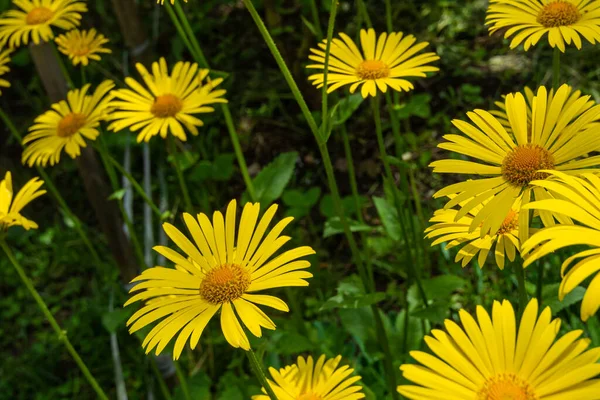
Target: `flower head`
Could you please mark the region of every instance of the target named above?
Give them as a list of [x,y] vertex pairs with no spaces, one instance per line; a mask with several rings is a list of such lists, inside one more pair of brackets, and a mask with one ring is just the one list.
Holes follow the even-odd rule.
[[46,190],[39,190],[43,183],[39,178],[34,178],[28,181],[13,198],[12,176],[10,172],[6,172],[4,179],[0,183],[0,231],[4,230],[11,226],[21,226],[27,230],[32,229],[37,229],[38,225],[33,221],[27,219],[20,214],[21,210],[29,203],[38,197],[46,193]]
[[600,364],[596,363],[600,356],[600,348],[587,349],[590,343],[589,339],[580,338],[582,330],[570,331],[556,341],[561,322],[558,318],[551,321],[551,310],[547,306],[538,317],[538,302],[533,298],[526,307],[518,327],[513,307],[508,301],[494,302],[491,317],[481,306],[477,307],[477,321],[463,309],[459,313],[462,326],[450,320],[445,321],[446,332],[436,329],[431,332],[432,336],[425,336],[425,342],[433,354],[417,351],[410,352],[411,356],[422,365],[405,364],[401,366],[404,377],[415,384],[398,386],[398,392],[409,399],[496,400],[564,400],[568,399],[587,400],[596,400],[600,391]]
[[[348,366],[338,367],[341,360],[341,355],[327,360],[324,354],[315,363],[311,355],[306,359],[298,356],[297,363],[277,370],[271,367],[269,371],[273,379],[268,381],[278,399],[283,400],[356,400],[365,398],[362,387],[355,384],[362,378],[358,376],[351,376],[355,371]],[[254,395],[251,400],[270,400],[267,395]],[[267,392],[263,389],[263,394]]]
[[[10,69],[7,65],[10,61],[10,55],[12,51],[12,50],[8,49],[0,51],[0,76],[4,75],[10,71]],[[10,86],[10,82],[6,80],[0,78],[0,88],[4,87],[5,88],[11,87]],[[0,89],[0,94],[1,96],[2,92]]]
[[[492,235],[481,236],[478,228],[471,232],[469,230],[473,220],[483,207],[483,203],[478,205],[463,215],[457,218],[459,210],[451,209],[436,210],[430,221],[436,223],[425,230],[426,238],[437,238],[433,241],[432,246],[442,243],[447,242],[446,249],[462,246],[456,255],[455,262],[461,262],[464,268],[476,255],[480,267],[483,268],[489,253],[493,251],[496,263],[500,270],[504,268],[506,255],[512,262],[520,248],[518,226],[520,203],[519,198],[506,215],[499,229]],[[472,199],[468,199],[460,203],[460,207],[466,204]]]
[[558,225],[542,229],[523,244],[523,254],[527,257],[523,266],[527,266],[546,255],[559,249],[576,245],[591,245],[591,249],[578,252],[564,261],[561,268],[562,280],[559,290],[559,300],[563,300],[565,296],[590,276],[594,276],[588,287],[581,306],[581,318],[585,321],[597,312],[600,307],[600,277],[598,273],[600,262],[600,176],[589,173],[576,177],[555,171],[550,174],[555,179],[531,182],[533,186],[547,190],[557,198],[537,201],[528,204],[526,208],[535,210],[561,214],[567,216],[582,225]]
[[13,0],[13,4],[17,6],[21,10],[9,10],[0,16],[0,44],[8,43],[11,48],[15,48],[28,43],[30,34],[33,43],[38,44],[43,41],[48,41],[54,37],[52,26],[67,30],[75,27],[80,24],[81,14],[87,11],[87,6],[85,2],[78,0]]
[[113,81],[105,81],[98,86],[93,95],[88,95],[89,84],[80,89],[69,91],[66,99],[52,105],[52,109],[36,118],[33,126],[29,128],[29,134],[24,138],[23,143],[26,147],[23,153],[22,162],[31,166],[35,164],[45,166],[49,163],[53,165],[59,162],[63,148],[72,159],[80,156],[80,147],[86,147],[85,139],[95,140],[99,134],[98,128],[101,122],[107,118],[109,110],[111,96],[107,95],[114,86]]
[[100,61],[100,53],[112,53],[109,49],[102,46],[110,41],[101,34],[97,33],[95,29],[80,31],[77,28],[57,37],[55,40],[58,46],[59,51],[68,56],[75,66],[80,63],[84,66],[87,66],[90,60]]
[[487,15],[486,22],[490,27],[490,34],[508,27],[503,37],[507,38],[514,36],[510,44],[511,50],[524,42],[524,48],[526,52],[531,46],[535,46],[542,37],[547,33],[549,44],[553,47],[558,47],[560,51],[565,52],[565,42],[568,46],[572,43],[580,50],[582,46],[581,35],[592,44],[600,40],[600,1],[592,0],[491,0]]
[[[408,91],[414,88],[413,84],[404,78],[411,77],[426,77],[425,73],[439,71],[437,67],[426,65],[439,59],[437,55],[432,52],[414,55],[427,46],[427,42],[415,44],[416,39],[413,35],[404,36],[402,32],[382,33],[377,40],[374,29],[362,30],[360,33],[362,53],[348,35],[340,33],[341,39],[333,39],[331,43],[327,77],[328,93],[341,87],[350,84],[350,92],[354,93],[361,84],[361,93],[364,98],[377,95],[377,87],[385,94],[388,86],[397,91]],[[306,66],[307,68],[325,70],[326,40],[319,44],[320,49],[311,49],[312,54],[308,57],[317,63]],[[309,80],[320,89],[323,85],[324,74],[320,72],[309,76]]]
[[165,318],[150,331],[143,342],[147,354],[155,348],[158,355],[178,333],[174,349],[174,358],[178,359],[189,338],[191,347],[195,348],[204,329],[211,318],[220,310],[221,327],[226,340],[234,347],[248,350],[250,346],[247,336],[239,321],[238,317],[252,334],[258,337],[262,335],[261,328],[275,329],[275,324],[256,304],[267,306],[282,311],[289,311],[288,306],[277,297],[253,293],[272,288],[309,285],[305,279],[312,277],[311,273],[302,270],[311,266],[308,261],[298,259],[314,253],[313,249],[307,246],[292,249],[270,259],[291,237],[279,235],[294,218],[288,217],[279,222],[266,234],[278,206],[272,205],[259,221],[260,204],[247,203],[244,207],[236,236],[236,201],[232,200],[228,205],[225,217],[218,211],[214,213],[212,223],[205,214],[198,214],[196,218],[189,214],[183,214],[184,221],[193,242],[171,224],[163,224],[164,231],[183,252],[185,256],[165,246],[157,246],[153,249],[176,264],[175,268],[154,267],[146,270],[132,282],[138,282],[130,292],[140,292],[130,298],[125,305],[147,299],[147,304],[133,315],[127,323],[132,333],[159,319]]
[[177,62],[170,75],[165,59],[161,58],[159,62],[153,63],[151,75],[142,64],[135,65],[149,90],[145,89],[141,84],[131,78],[126,78],[126,83],[132,89],[120,89],[114,91],[114,96],[119,100],[112,103],[117,109],[112,116],[114,121],[108,128],[117,132],[128,127],[131,131],[141,130],[137,137],[137,142],[148,141],[157,134],[166,139],[168,132],[184,142],[187,138],[184,127],[194,135],[199,135],[197,127],[204,125],[201,120],[193,116],[194,114],[207,113],[215,111],[209,104],[228,102],[222,96],[227,92],[222,89],[215,89],[224,79],[219,78],[202,83],[209,73],[208,69],[198,69],[198,64],[186,62]]
[[[487,175],[487,178],[469,180],[451,185],[437,192],[434,197],[455,195],[444,208],[450,208],[467,199],[473,198],[462,207],[456,218],[461,218],[478,204],[484,204],[469,227],[469,232],[480,229],[481,237],[499,230],[516,199],[522,195],[522,204],[526,204],[533,198],[540,200],[553,197],[545,189],[531,185],[531,181],[548,178],[548,174],[541,170],[556,170],[574,174],[583,173],[600,164],[600,156],[587,156],[590,152],[600,149],[600,106],[591,101],[589,96],[573,97],[570,86],[562,85],[554,95],[541,86],[531,101],[532,107],[528,108],[525,98],[521,93],[507,95],[505,101],[506,120],[508,127],[503,126],[502,120],[483,110],[476,110],[467,114],[472,123],[456,120],[452,123],[463,133],[444,135],[448,142],[441,143],[438,147],[474,158],[477,162],[454,159],[435,161],[431,165],[436,173],[449,173]],[[529,213],[519,213],[519,232],[521,243],[529,237]],[[545,226],[554,224],[554,220],[565,223],[571,222],[562,215],[544,211],[539,214]],[[528,109],[532,115],[528,119]]]
[[[163,5],[165,0],[157,0],[157,3],[161,3],[159,4]],[[172,5],[175,4],[175,0],[170,0],[170,2]],[[187,0],[185,0],[183,1],[187,3]]]

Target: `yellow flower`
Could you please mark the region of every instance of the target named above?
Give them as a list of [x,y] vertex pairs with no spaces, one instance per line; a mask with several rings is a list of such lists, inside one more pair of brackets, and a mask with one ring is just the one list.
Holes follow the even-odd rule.
[[142,64],[135,65],[150,91],[146,90],[141,84],[131,78],[126,78],[126,83],[132,89],[120,89],[113,92],[115,97],[121,100],[112,102],[117,109],[112,115],[113,122],[108,128],[117,132],[128,127],[133,132],[141,130],[137,137],[138,142],[143,141],[147,142],[154,136],[160,134],[161,138],[166,138],[169,133],[183,141],[187,140],[184,127],[194,135],[198,135],[197,127],[204,125],[201,120],[193,116],[193,114],[214,112],[213,108],[206,105],[227,102],[222,96],[227,92],[223,89],[213,90],[224,80],[220,78],[209,80],[203,85],[203,80],[209,75],[209,69],[198,69],[198,64],[186,62],[178,62],[169,76],[166,60],[162,57],[159,62],[153,63],[151,75]]
[[565,53],[565,44],[574,44],[579,50],[583,46],[580,35],[593,44],[600,39],[600,1],[594,0],[491,0],[485,24],[490,25],[490,34],[505,28],[509,28],[504,35],[505,39],[514,36],[510,44],[511,49],[518,47],[524,40],[524,47],[526,51],[533,46],[547,33],[549,43],[553,48],[556,46]]
[[[463,135],[451,134],[443,136],[449,141],[437,146],[481,161],[477,162],[457,159],[435,161],[430,166],[438,173],[473,174],[491,176],[486,178],[469,180],[451,185],[437,192],[434,196],[439,197],[458,194],[446,204],[445,209],[450,208],[467,199],[473,198],[462,207],[455,218],[460,219],[476,206],[486,202],[473,220],[469,228],[470,233],[479,227],[482,236],[498,230],[517,197],[522,196],[522,205],[527,204],[533,196],[537,201],[552,197],[545,189],[530,185],[531,180],[546,179],[547,175],[539,170],[555,170],[567,172],[571,174],[584,173],[588,168],[600,165],[600,156],[587,157],[588,153],[600,149],[600,107],[590,100],[590,96],[572,97],[570,86],[562,85],[554,96],[548,94],[544,87],[540,87],[532,102],[532,118],[528,118],[528,106],[522,93],[508,94],[505,100],[507,119],[510,129],[506,129],[499,120],[488,111],[476,110],[467,114],[473,124],[454,119],[453,123]],[[521,244],[529,237],[529,213],[522,211],[519,215],[519,232]],[[542,211],[540,216],[545,226],[553,225],[555,219],[562,223],[570,223],[570,219],[558,214]]]
[[[520,205],[520,198],[513,205],[504,219],[499,229],[492,235],[481,236],[478,227],[474,231],[469,232],[472,221],[482,208],[482,203],[475,207],[464,216],[455,221],[458,210],[452,209],[437,210],[429,221],[436,223],[425,230],[426,238],[436,238],[432,244],[434,246],[447,241],[446,250],[457,246],[463,246],[456,255],[455,262],[462,262],[463,268],[477,255],[480,268],[483,268],[490,250],[494,252],[496,264],[500,269],[504,269],[505,259],[507,255],[510,261],[514,261],[516,254],[519,250],[520,246],[518,230],[518,220]],[[467,203],[469,199],[460,203],[461,206]]]
[[73,159],[79,156],[81,147],[87,147],[84,138],[95,140],[99,134],[98,128],[101,121],[107,118],[109,110],[111,97],[107,95],[114,86],[113,81],[104,81],[98,87],[93,95],[87,95],[90,85],[86,85],[81,89],[69,91],[66,99],[52,105],[52,109],[36,118],[33,126],[29,128],[29,133],[23,140],[24,145],[29,144],[23,152],[22,161],[31,167],[35,164],[45,166],[49,163],[53,165],[59,162],[62,149]]
[[546,228],[533,235],[528,241],[523,244],[523,253],[526,257],[525,267],[544,256],[552,252],[565,247],[576,245],[587,245],[593,248],[579,252],[564,261],[561,268],[562,280],[559,290],[559,300],[563,300],[565,296],[590,276],[595,275],[588,287],[581,306],[581,318],[585,321],[596,313],[600,306],[600,277],[598,273],[600,262],[600,177],[593,174],[583,174],[580,178],[553,171],[554,180],[534,181],[532,185],[548,190],[555,195],[556,199],[543,200],[530,203],[525,208],[563,214],[584,225],[558,225]]
[[277,297],[252,293],[272,288],[309,285],[305,279],[312,277],[311,273],[302,270],[311,266],[308,261],[297,259],[315,253],[311,247],[305,246],[289,250],[269,260],[291,237],[279,235],[294,218],[288,217],[277,223],[265,237],[266,232],[278,206],[272,205],[258,222],[260,203],[247,203],[244,207],[239,224],[239,231],[236,237],[236,201],[232,200],[228,205],[225,218],[219,211],[214,213],[212,223],[205,214],[198,214],[196,218],[186,212],[182,215],[193,242],[171,224],[163,224],[164,231],[183,252],[184,256],[168,247],[157,246],[153,249],[176,264],[175,269],[160,267],[147,269],[131,282],[141,282],[132,287],[131,292],[142,291],[126,301],[125,306],[140,300],[147,300],[146,305],[134,314],[127,323],[132,333],[161,318],[166,317],[149,332],[143,342],[147,354],[156,347],[156,354],[160,353],[174,336],[179,332],[174,349],[174,359],[178,359],[188,339],[194,350],[204,329],[211,318],[220,310],[221,327],[226,340],[234,347],[248,350],[250,346],[247,336],[239,322],[238,316],[250,332],[260,338],[262,334],[261,327],[275,330],[275,324],[255,303],[288,312],[288,306]]
[[[0,76],[4,75],[10,71],[10,69],[7,65],[10,61],[10,55],[12,51],[12,50],[9,49],[7,50],[0,51]],[[0,79],[0,88],[3,87],[7,88],[10,87],[10,82],[6,80],[2,79]],[[0,94],[1,96],[2,92],[0,89]]]
[[[356,400],[365,398],[362,387],[355,384],[362,378],[358,376],[349,377],[355,372],[348,365],[337,368],[342,357],[338,356],[328,360],[323,354],[315,363],[310,355],[306,360],[302,357],[298,357],[297,363],[277,370],[271,367],[269,371],[273,379],[268,381],[276,396],[280,400]],[[254,395],[251,400],[269,400],[268,395]],[[263,394],[267,392],[263,389]]]
[[[376,32],[372,29],[366,30],[362,29],[360,34],[362,53],[348,35],[340,33],[341,40],[336,38],[331,41],[327,81],[328,93],[351,83],[350,90],[352,94],[361,85],[361,93],[364,98],[377,95],[377,87],[385,94],[388,86],[397,91],[408,91],[414,88],[413,84],[404,78],[411,77],[426,77],[426,72],[434,72],[440,70],[436,67],[425,65],[440,59],[435,53],[431,52],[413,56],[429,44],[424,42],[415,45],[416,39],[413,35],[404,36],[402,32],[382,33],[376,41]],[[320,49],[310,49],[313,54],[308,57],[318,63],[309,65],[306,68],[324,70],[326,40],[319,44]],[[309,76],[309,80],[320,89],[323,85],[324,76],[322,72]]]
[[75,66],[80,63],[84,66],[88,66],[89,60],[93,60],[100,61],[99,53],[111,53],[110,49],[101,47],[110,41],[102,34],[98,34],[95,29],[80,31],[77,28],[57,37],[55,40],[58,46],[58,50],[67,55]]
[[0,231],[4,230],[11,226],[21,226],[27,230],[32,229],[37,229],[38,225],[33,221],[27,219],[20,214],[21,210],[29,203],[38,197],[46,193],[46,190],[38,190],[44,184],[38,177],[34,178],[28,181],[21,189],[13,199],[12,177],[10,172],[6,172],[4,180],[0,181]]
[[[163,5],[165,0],[157,0],[157,3],[161,3],[159,4]],[[175,0],[170,0],[170,2],[172,5],[175,4]],[[183,1],[187,3],[187,0],[185,0]]]
[[30,34],[33,43],[38,44],[43,41],[48,41],[54,37],[52,30],[52,26],[67,30],[79,26],[82,13],[87,11],[87,6],[85,2],[78,0],[13,0],[13,4],[22,10],[10,10],[5,12],[0,18],[0,44],[4,45],[7,41],[11,48],[19,47],[21,43],[25,45],[28,43]]
[[405,378],[417,385],[399,385],[398,392],[409,399],[488,400],[597,400],[600,392],[600,364],[596,363],[600,356],[600,348],[587,349],[590,343],[590,339],[580,338],[583,330],[570,331],[556,341],[561,323],[559,319],[551,320],[551,310],[547,306],[538,317],[538,302],[533,298],[526,307],[518,327],[513,308],[508,301],[494,303],[491,317],[481,306],[477,307],[477,321],[463,309],[459,313],[462,327],[453,321],[445,320],[446,332],[435,329],[424,340],[433,354],[417,351],[409,353],[420,365],[405,364],[400,367]]

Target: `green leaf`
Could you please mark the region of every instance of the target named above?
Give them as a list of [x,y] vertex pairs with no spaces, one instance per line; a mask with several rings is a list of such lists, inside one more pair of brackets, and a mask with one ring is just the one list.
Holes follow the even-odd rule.
[[[467,284],[467,280],[454,275],[442,275],[433,278],[421,281],[424,290],[429,301],[434,300],[442,300],[449,302],[451,295],[457,290],[465,288]],[[409,289],[409,302],[414,303],[421,303],[421,296],[416,285],[412,285]]]
[[410,316],[422,319],[428,320],[435,324],[442,324],[447,317],[449,308],[446,302],[439,301],[429,304],[428,307],[421,307],[415,310],[409,314]]
[[401,234],[402,230],[398,217],[396,209],[384,198],[380,197],[373,197],[373,201],[386,232],[392,240],[398,241],[402,238]]
[[431,95],[427,94],[417,94],[410,97],[407,103],[395,107],[396,113],[399,119],[406,119],[412,116],[416,116],[422,118],[429,118],[431,115],[431,110],[429,104],[431,100]]
[[102,323],[106,330],[111,333],[116,332],[120,327],[125,328],[125,323],[133,313],[134,310],[130,307],[128,308],[117,308],[111,312],[107,312],[102,315]]
[[352,116],[354,112],[358,109],[364,100],[364,99],[360,93],[356,93],[348,96],[340,100],[331,110],[330,115],[330,119],[332,126],[338,126],[342,124]]
[[297,189],[286,190],[283,194],[282,199],[284,204],[289,207],[310,209],[317,203],[321,193],[321,189],[317,187],[314,187],[305,192]]
[[[209,377],[203,372],[200,372],[190,377],[186,377],[190,398],[195,399],[211,399],[211,382]],[[186,400],[184,393],[181,386],[176,387],[174,393],[173,400]]]
[[586,290],[582,287],[578,286],[568,293],[562,301],[559,301],[558,294],[560,283],[544,285],[542,289],[542,306],[549,306],[554,315],[563,309],[581,301],[583,298]]
[[[319,207],[321,214],[326,217],[329,218],[337,217],[337,213],[334,206],[333,200],[331,195],[327,194],[322,197]],[[348,217],[357,214],[356,203],[352,196],[342,198],[342,206],[344,213],[344,215]],[[359,203],[361,208],[367,202],[367,198],[363,196],[359,196]]]
[[296,354],[312,350],[315,347],[311,341],[306,337],[294,331],[283,331],[281,336],[277,343],[277,352],[283,355],[298,355]]
[[265,206],[280,198],[285,188],[289,182],[293,174],[298,156],[298,152],[288,152],[280,155],[272,162],[268,165],[255,177],[253,182],[257,197],[259,202]]
[[[325,238],[338,234],[343,233],[343,227],[341,222],[338,217],[333,217],[326,220],[323,236]],[[358,221],[347,219],[351,232],[369,231],[373,230],[373,227],[363,224]]]
[[354,309],[368,306],[379,303],[386,298],[386,294],[381,292],[348,296],[341,294],[339,294],[330,298],[324,303],[319,311],[323,311],[340,308],[349,309]]
[[108,198],[108,200],[122,200],[124,197],[126,193],[126,189],[125,188],[121,188],[123,189],[120,189],[111,194]]
[[318,37],[318,34],[313,24],[307,20],[304,16],[301,16],[301,18],[303,22],[307,27],[312,34],[316,37]]
[[228,181],[232,176],[234,172],[234,161],[235,157],[233,153],[224,153],[217,156],[214,161],[202,160],[194,167],[188,178],[192,182],[201,182],[210,180],[221,181]]

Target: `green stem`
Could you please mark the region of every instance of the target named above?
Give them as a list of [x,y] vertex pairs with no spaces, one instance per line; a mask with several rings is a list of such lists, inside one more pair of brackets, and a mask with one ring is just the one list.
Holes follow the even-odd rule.
[[517,278],[518,284],[518,289],[519,311],[519,317],[523,312],[524,311],[528,301],[528,297],[526,292],[525,281],[525,271],[523,267],[522,268],[522,263],[516,262],[514,264],[514,270]]
[[[192,55],[194,59],[201,67],[210,69],[210,66],[202,51],[198,41],[195,36],[185,13],[180,4],[176,1],[175,8],[175,12],[170,4],[167,4],[167,10],[171,19],[184,43]],[[222,104],[221,108],[229,135],[231,140],[240,170],[249,195],[252,201],[259,201],[256,193],[241,146],[238,135],[228,104]]]
[[538,301],[538,305],[541,306],[542,304],[542,298],[544,278],[544,263],[538,260],[537,262],[538,266],[538,273],[536,289],[536,297]]
[[180,366],[178,361],[174,361],[176,372],[180,385],[184,395],[185,400],[192,400],[192,399],[187,382],[186,376],[185,375]]
[[256,356],[252,349],[249,349],[246,353],[248,359],[251,365],[253,372],[260,383],[267,393],[267,394],[271,400],[278,400],[278,399],[270,385],[264,373],[259,361]]
[[164,216],[163,215],[158,207],[149,196],[148,196],[143,188],[131,174],[126,171],[122,165],[107,152],[105,152],[104,156],[119,172],[121,174],[127,178],[136,192],[137,192],[150,207],[155,214],[162,220]]
[[552,68],[553,74],[552,73],[553,81],[553,87],[555,91],[557,90],[560,84],[560,57],[561,53],[558,47],[554,47],[553,60],[553,70]]
[[386,21],[386,26],[388,33],[394,32],[393,31],[392,16],[391,1],[389,0],[385,0]]
[[150,361],[151,368],[156,377],[157,380],[161,391],[165,400],[172,400],[172,397],[168,387],[165,381],[156,364],[156,360],[153,356]]
[[109,399],[97,382],[81,358],[68,339],[67,332],[62,329],[51,313],[46,304],[33,285],[27,276],[10,249],[3,239],[0,239],[0,246],[8,257],[18,274],[24,284],[34,298],[38,306],[48,321],[60,340],[64,345],[82,372],[88,382],[92,387],[100,399],[105,400]]
[[371,28],[372,27],[372,23],[365,4],[364,0],[357,0],[357,4],[360,12],[365,20],[365,21],[367,28]]
[[186,212],[193,212],[192,204],[188,189],[179,162],[176,152],[176,148],[175,139],[171,134],[169,137],[169,150],[171,154],[173,164],[175,168],[178,180],[184,199],[184,203],[186,208]]
[[379,309],[376,305],[372,305],[371,308],[374,315],[375,325],[378,338],[384,352],[385,356],[383,357],[384,367],[389,388],[392,399],[396,400],[398,399],[396,375],[396,370],[393,365],[392,355],[388,337]]
[[418,217],[422,227],[425,227],[427,223],[424,216],[423,209],[422,209],[420,196],[416,184],[416,179],[413,171],[411,168],[407,168],[409,177],[410,186],[414,201]]
[[[83,229],[82,224],[78,217],[74,214],[54,184],[50,177],[45,171],[44,169],[36,165],[36,169],[44,181],[47,188],[64,212],[70,219],[73,222],[74,228],[88,249],[94,261],[99,266],[103,264],[100,257],[89,238]],[[0,117],[9,129],[9,130],[18,142],[22,145],[22,137],[14,124],[8,115],[0,108]]]
[[309,4],[310,4],[312,18],[313,20],[313,25],[316,31],[318,41],[319,39],[320,41],[323,37],[323,33],[321,27],[319,16],[318,8],[317,5],[316,0],[310,0]]
[[76,88],[64,63],[62,58],[57,49],[55,43],[51,41],[52,42],[50,42],[61,71],[66,80],[70,90]]
[[327,38],[325,51],[323,75],[322,100],[322,113],[321,134],[324,141],[329,136],[328,115],[328,92],[327,94],[328,86],[327,84],[328,80],[328,70],[329,64],[331,43],[335,24],[335,20],[337,12],[338,0],[332,0],[330,14],[327,31]]

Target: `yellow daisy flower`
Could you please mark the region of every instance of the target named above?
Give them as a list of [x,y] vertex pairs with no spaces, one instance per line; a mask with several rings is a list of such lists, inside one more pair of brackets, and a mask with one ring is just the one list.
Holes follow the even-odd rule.
[[85,2],[78,0],[13,0],[13,4],[22,10],[10,10],[5,12],[0,18],[0,42],[3,46],[7,41],[11,48],[13,48],[28,44],[30,34],[33,43],[38,44],[43,41],[48,41],[54,37],[52,30],[52,26],[67,30],[80,25],[81,13],[87,12],[87,6]]
[[[425,230],[427,239],[436,238],[431,245],[433,246],[446,242],[446,250],[458,246],[463,246],[456,255],[455,262],[462,262],[462,267],[466,266],[476,255],[480,268],[483,268],[490,250],[494,253],[496,264],[500,269],[504,268],[506,255],[512,262],[520,248],[518,229],[518,220],[520,205],[520,198],[512,207],[504,219],[499,229],[492,235],[481,236],[478,227],[474,231],[469,232],[472,221],[484,205],[480,204],[456,221],[457,209],[445,209],[436,211],[430,221],[436,223]],[[470,200],[461,202],[461,206],[465,204]]]
[[425,342],[433,354],[417,351],[410,352],[411,356],[422,365],[405,364],[401,366],[404,377],[416,385],[400,385],[397,391],[408,399],[487,400],[511,399],[516,400],[598,400],[600,391],[600,364],[596,363],[600,357],[600,348],[587,349],[590,343],[590,339],[580,338],[584,331],[579,330],[571,331],[556,340],[561,324],[560,319],[551,320],[551,311],[548,306],[538,315],[538,302],[533,298],[526,307],[518,327],[513,308],[509,301],[494,302],[491,317],[481,306],[477,307],[477,321],[463,309],[459,313],[462,326],[450,320],[445,321],[446,332],[436,329],[431,332],[432,336],[425,336]]
[[[517,197],[522,196],[522,204],[528,204],[532,197],[538,200],[550,198],[550,194],[543,188],[530,185],[531,180],[545,179],[548,175],[539,170],[557,170],[574,174],[586,172],[591,167],[600,165],[600,156],[587,157],[588,153],[600,149],[600,107],[590,100],[590,96],[584,96],[574,99],[570,86],[562,85],[554,96],[548,95],[546,88],[540,87],[532,102],[532,119],[527,118],[528,108],[524,96],[520,93],[506,95],[505,108],[510,129],[505,129],[500,120],[487,111],[477,110],[466,114],[473,124],[454,119],[453,123],[463,135],[451,134],[444,136],[449,142],[441,143],[438,147],[477,159],[477,162],[457,159],[440,160],[430,164],[436,173],[475,174],[491,176],[487,178],[469,180],[451,185],[437,192],[434,196],[440,197],[458,194],[445,205],[446,210],[470,198],[455,216],[457,221],[478,205],[485,203],[468,228],[471,232],[479,227],[482,237],[491,232],[497,232]],[[529,213],[522,211],[519,215],[519,232],[521,244],[529,237]],[[558,214],[542,211],[540,216],[545,226],[553,225],[555,219],[562,223],[570,223],[570,219]]]
[[565,296],[590,276],[595,275],[588,287],[581,306],[581,318],[585,321],[596,313],[600,307],[600,274],[598,274],[600,258],[600,177],[593,174],[583,174],[580,178],[553,171],[554,180],[535,181],[531,184],[554,193],[557,198],[533,202],[527,205],[527,209],[542,210],[566,215],[583,225],[558,225],[542,229],[523,244],[523,253],[526,257],[525,267],[546,255],[561,248],[576,245],[589,245],[592,249],[579,252],[564,261],[561,268],[562,280],[559,290],[559,300],[563,300]]
[[147,269],[131,282],[141,282],[132,287],[131,292],[139,292],[126,302],[125,306],[141,300],[147,300],[147,304],[133,315],[127,323],[132,333],[161,318],[166,317],[150,331],[143,342],[147,354],[155,348],[157,356],[177,333],[173,357],[178,359],[187,341],[195,348],[204,329],[211,318],[220,310],[221,327],[226,340],[234,347],[248,350],[250,346],[246,333],[239,322],[238,317],[252,334],[258,337],[262,336],[261,327],[275,330],[275,324],[255,303],[287,312],[289,307],[277,297],[252,293],[271,288],[308,285],[307,280],[313,274],[302,270],[310,267],[310,263],[299,258],[315,253],[311,247],[305,246],[289,250],[269,260],[291,237],[279,235],[294,218],[289,217],[282,220],[265,236],[268,227],[277,209],[276,205],[271,206],[258,222],[260,203],[248,203],[244,206],[236,237],[236,201],[232,200],[228,205],[225,217],[218,211],[213,214],[212,225],[207,215],[200,213],[196,218],[184,212],[183,219],[194,243],[170,223],[162,224],[165,232],[185,254],[184,256],[168,247],[157,246],[153,249],[176,264],[175,269],[160,267]]
[[[355,384],[362,378],[358,376],[350,377],[355,370],[346,365],[338,368],[342,355],[327,360],[324,354],[315,363],[311,355],[306,359],[299,356],[296,363],[277,370],[271,367],[269,371],[273,379],[268,381],[275,394],[279,400],[356,400],[365,398],[362,387]],[[265,395],[258,395],[252,396],[252,400],[269,400],[264,387],[262,390]]]
[[34,125],[29,128],[29,134],[25,136],[23,143],[26,147],[23,153],[22,163],[31,166],[35,164],[45,166],[49,163],[53,165],[59,162],[62,149],[73,159],[79,156],[81,147],[87,147],[84,138],[94,140],[98,137],[100,121],[107,119],[110,106],[111,95],[107,95],[115,85],[112,81],[105,81],[98,86],[93,95],[87,95],[90,85],[86,84],[83,88],[69,91],[66,99],[52,105],[52,109],[46,112],[35,119]]
[[58,50],[69,57],[75,67],[80,63],[84,66],[87,66],[90,60],[100,61],[100,53],[111,53],[110,49],[101,47],[110,41],[102,34],[97,33],[95,29],[80,31],[77,28],[57,37],[55,40],[58,46]]
[[583,46],[580,35],[593,44],[600,39],[600,1],[596,0],[491,0],[486,19],[491,34],[501,29],[509,28],[503,37],[507,38],[514,36],[510,44],[511,49],[518,47],[524,40],[524,47],[526,51],[533,46],[547,33],[549,45],[558,47],[560,51],[565,52],[565,43],[569,45],[573,43],[579,50]]
[[[377,88],[385,94],[388,86],[397,91],[409,91],[415,88],[413,84],[404,78],[411,77],[426,77],[426,72],[434,72],[440,70],[436,67],[425,65],[440,59],[434,52],[424,53],[417,56],[414,55],[429,45],[426,41],[415,45],[416,39],[413,35],[404,36],[403,32],[382,33],[376,41],[376,32],[372,29],[366,30],[362,29],[360,35],[362,53],[349,36],[343,33],[338,34],[342,40],[336,38],[331,41],[327,81],[328,93],[351,83],[350,90],[352,94],[361,85],[361,93],[364,98],[377,95]],[[320,49],[310,49],[312,53],[309,58],[317,63],[309,65],[305,68],[324,70],[326,40],[319,44]],[[323,85],[324,76],[323,72],[311,75],[308,79],[320,89]]]
[[187,138],[184,127],[194,135],[198,135],[197,127],[204,125],[201,120],[193,116],[193,114],[214,112],[213,108],[206,105],[227,102],[222,96],[227,92],[222,89],[214,90],[224,79],[219,78],[202,83],[209,73],[208,69],[198,69],[197,63],[177,62],[170,75],[165,59],[161,58],[159,62],[153,63],[151,75],[142,64],[135,65],[150,91],[130,77],[126,78],[126,84],[132,89],[120,89],[114,91],[114,96],[121,100],[112,102],[116,109],[112,116],[115,121],[108,128],[117,131],[127,128],[134,132],[142,129],[137,138],[138,142],[147,142],[154,136],[159,134],[166,139],[168,132],[184,142]]
[[[9,50],[4,50],[0,51],[0,76],[4,75],[10,71],[10,69],[7,65],[10,61],[10,55],[12,51],[13,50],[7,49]],[[0,78],[0,88],[4,87],[5,88],[11,87],[10,86],[10,82],[6,80]],[[0,89],[0,94],[1,96],[2,92]]]
[[28,181],[21,189],[13,199],[12,177],[10,172],[6,172],[4,179],[0,183],[0,232],[11,226],[21,226],[27,230],[32,229],[37,229],[38,225],[33,221],[29,220],[20,214],[21,210],[29,203],[38,197],[46,193],[46,190],[39,190],[43,183],[38,177],[34,178]]
[[[163,5],[165,0],[157,0],[157,3],[161,3],[159,4]],[[170,2],[172,5],[175,4],[175,0],[170,0]],[[183,0],[183,1],[187,3],[187,0]]]

